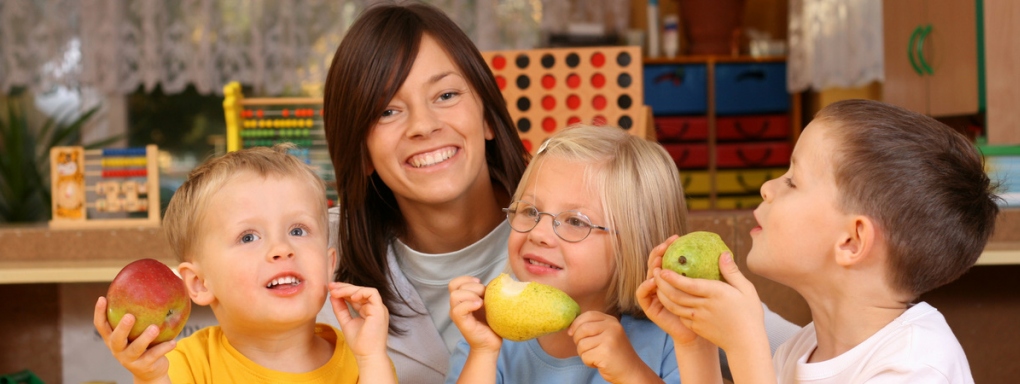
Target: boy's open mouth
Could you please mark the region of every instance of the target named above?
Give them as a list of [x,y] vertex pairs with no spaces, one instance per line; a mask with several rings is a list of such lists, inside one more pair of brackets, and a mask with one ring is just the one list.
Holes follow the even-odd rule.
[[292,276],[285,276],[276,278],[269,282],[266,286],[266,288],[273,289],[278,288],[291,287],[299,285],[302,281],[298,277]]

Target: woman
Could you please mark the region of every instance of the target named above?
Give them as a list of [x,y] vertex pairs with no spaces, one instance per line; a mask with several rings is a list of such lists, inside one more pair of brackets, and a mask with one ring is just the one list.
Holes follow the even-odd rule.
[[448,366],[449,354],[461,336],[450,320],[447,284],[454,276],[471,275],[488,282],[504,269],[510,229],[500,208],[507,207],[529,157],[516,132],[500,92],[481,55],[467,36],[440,10],[422,3],[403,6],[379,6],[367,9],[351,27],[337,51],[327,77],[324,102],[326,135],[338,185],[339,199],[337,246],[340,260],[335,279],[377,288],[391,313],[390,354],[402,383],[442,383]]
[[[378,289],[391,314],[389,351],[401,383],[442,383],[449,364],[449,355],[461,337],[449,316],[448,282],[457,276],[472,275],[487,283],[505,269],[510,228],[501,209],[507,207],[530,157],[520,141],[495,80],[474,44],[442,11],[423,3],[369,7],[353,24],[337,50],[326,81],[324,103],[325,132],[338,183],[339,209],[332,212],[338,258],[337,280]],[[769,322],[769,334],[778,336],[776,346],[799,328],[775,315]],[[336,322],[331,311],[320,312],[319,321]]]

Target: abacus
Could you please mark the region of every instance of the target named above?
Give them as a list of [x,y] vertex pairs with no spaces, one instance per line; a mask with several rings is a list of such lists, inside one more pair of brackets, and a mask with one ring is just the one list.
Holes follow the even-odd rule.
[[643,104],[643,86],[641,49],[637,46],[619,47],[567,48],[493,51],[481,52],[493,73],[526,148],[533,153],[543,141],[559,129],[579,123],[601,126],[609,125],[621,128],[634,135],[654,139],[654,129],[649,126],[652,122],[650,109]]
[[82,147],[53,147],[50,152],[52,199],[52,218],[48,227],[55,229],[105,228],[128,227],[160,227],[160,201],[157,146],[149,145],[145,147],[86,150]]
[[239,82],[231,82],[224,87],[225,98],[223,103],[227,133],[227,151],[231,152],[244,148],[259,146],[270,146],[280,143],[288,142],[297,145],[290,152],[312,167],[327,184],[327,194],[330,206],[336,201],[335,176],[325,140],[322,118],[322,98],[245,98]]

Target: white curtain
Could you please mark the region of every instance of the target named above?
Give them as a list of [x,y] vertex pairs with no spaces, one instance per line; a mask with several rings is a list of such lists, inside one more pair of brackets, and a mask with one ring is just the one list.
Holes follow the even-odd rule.
[[[257,94],[270,95],[314,93],[323,82],[334,51],[347,27],[365,7],[379,0],[0,0],[0,93],[6,93],[16,86],[42,93],[59,85],[75,89],[90,88],[104,94],[126,94],[142,87],[149,92],[159,85],[164,93],[178,93],[191,84],[202,94],[220,94],[225,83],[233,80],[252,86]],[[604,19],[610,31],[626,25],[629,18],[629,7],[624,0],[434,0],[429,2],[445,10],[468,34],[482,50],[535,48],[541,40],[543,26],[550,29],[584,17]],[[591,1],[600,2],[595,15],[578,14],[592,7]]]
[[789,26],[788,89],[792,92],[799,92],[811,89],[818,91],[833,87],[860,87],[875,81],[884,81],[883,49],[882,0],[789,0]]

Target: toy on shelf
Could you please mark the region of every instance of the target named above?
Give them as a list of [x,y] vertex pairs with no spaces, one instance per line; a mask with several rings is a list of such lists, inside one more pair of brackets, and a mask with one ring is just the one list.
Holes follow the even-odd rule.
[[616,126],[638,136],[654,139],[654,129],[649,127],[652,122],[650,109],[644,105],[641,48],[637,46],[619,47],[565,48],[494,51],[481,52],[493,73],[526,148],[533,153],[543,141],[557,130],[578,123]]
[[231,152],[244,148],[259,146],[270,146],[280,143],[289,142],[297,146],[289,152],[311,166],[327,185],[327,194],[330,206],[336,201],[335,176],[324,135],[322,116],[322,98],[244,98],[239,82],[232,82],[224,87],[225,98],[223,102],[227,132],[227,151]]
[[[641,48],[636,46],[621,47],[565,48],[495,51],[481,52],[493,73],[526,148],[532,153],[543,140],[559,129],[578,123],[616,126],[638,136],[655,140],[650,108],[644,105]],[[299,146],[294,154],[302,158],[316,170],[329,186],[335,186],[335,178],[324,137],[321,98],[244,98],[239,82],[232,82],[224,87],[224,107],[227,130],[227,151],[233,151],[250,146],[269,146],[282,142],[291,142]],[[336,192],[330,191],[331,199]]]
[[109,228],[124,227],[160,227],[160,203],[157,146],[149,145],[143,148],[114,148],[86,150],[82,147],[53,147],[50,152],[52,199],[52,219],[48,224],[53,229]]

